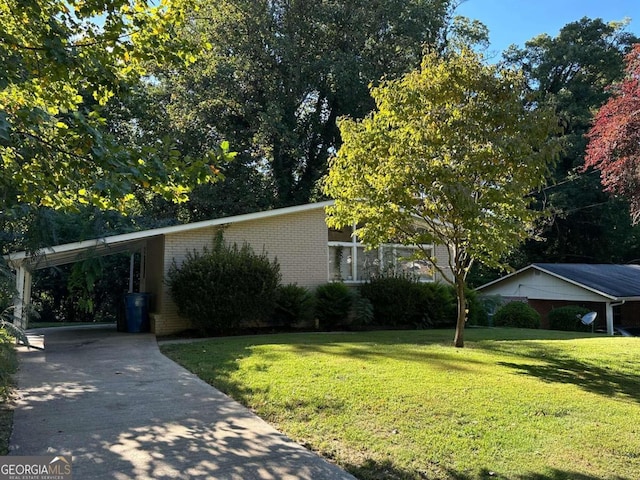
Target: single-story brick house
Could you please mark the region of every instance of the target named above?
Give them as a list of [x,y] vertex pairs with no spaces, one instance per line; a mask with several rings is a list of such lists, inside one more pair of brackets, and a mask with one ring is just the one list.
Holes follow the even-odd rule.
[[[341,281],[355,285],[366,280],[371,272],[383,265],[391,265],[398,270],[412,271],[426,281],[442,280],[440,274],[432,272],[425,263],[405,260],[412,248],[399,245],[385,245],[374,251],[367,251],[352,234],[351,228],[338,231],[327,228],[325,209],[331,201],[296,206],[106,237],[47,248],[35,253],[17,252],[4,257],[16,272],[17,282],[16,316],[26,326],[25,305],[29,303],[31,294],[31,272],[36,269],[77,262],[89,254],[103,256],[126,252],[141,252],[139,292],[151,292],[150,311],[152,332],[163,336],[189,328],[189,322],[179,316],[165,281],[168,270],[174,260],[179,264],[185,259],[187,252],[211,246],[215,236],[222,229],[226,243],[250,244],[256,252],[266,251],[270,257],[277,257],[281,271],[283,284],[293,283],[311,288],[330,281]],[[431,246],[439,264],[448,265],[448,249],[443,246]]]
[[640,265],[584,264],[568,264],[536,263],[477,288],[478,293],[485,295],[499,295],[508,301],[525,301],[542,316],[541,326],[548,329],[548,314],[552,309],[569,305],[578,305],[597,312],[596,328],[605,328],[609,334],[613,334],[615,325],[631,327],[640,326]]

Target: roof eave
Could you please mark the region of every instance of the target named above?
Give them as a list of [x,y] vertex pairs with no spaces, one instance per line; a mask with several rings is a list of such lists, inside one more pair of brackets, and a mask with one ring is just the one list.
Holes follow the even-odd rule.
[[498,283],[515,276],[523,272],[532,268],[533,264],[530,265],[509,274],[487,283],[475,289],[477,291],[487,288],[493,285]]
[[234,216],[160,228],[103,237],[98,239],[87,240],[43,248],[34,253],[23,251],[11,253],[2,257],[14,268],[18,268],[27,260],[35,257],[65,253],[77,250],[79,251],[87,249],[121,243],[134,243],[135,241],[163,235],[205,228],[268,218],[277,216],[303,212],[327,207],[333,204],[333,200],[294,206]]

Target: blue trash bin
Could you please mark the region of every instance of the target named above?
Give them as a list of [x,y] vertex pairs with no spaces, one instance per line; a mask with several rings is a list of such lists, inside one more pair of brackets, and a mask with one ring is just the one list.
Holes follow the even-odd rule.
[[125,296],[126,318],[126,322],[127,332],[132,333],[150,332],[149,312],[149,303],[150,293],[130,293]]

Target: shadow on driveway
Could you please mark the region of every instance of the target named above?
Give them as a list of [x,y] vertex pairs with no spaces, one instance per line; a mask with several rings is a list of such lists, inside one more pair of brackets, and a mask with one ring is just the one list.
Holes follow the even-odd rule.
[[350,475],[285,437],[245,408],[162,355],[152,334],[120,334],[112,326],[43,329],[45,351],[21,349],[18,377],[19,399],[14,416],[14,427],[10,443],[10,455],[73,455],[73,478],[110,479],[336,479],[354,479]]

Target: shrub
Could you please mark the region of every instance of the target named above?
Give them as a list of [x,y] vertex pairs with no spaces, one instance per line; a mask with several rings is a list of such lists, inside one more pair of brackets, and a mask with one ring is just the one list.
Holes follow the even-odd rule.
[[441,328],[455,326],[457,315],[457,300],[455,290],[452,286],[438,282],[432,283],[420,283],[420,288],[424,290],[427,302],[426,305],[424,326],[432,328]]
[[511,302],[504,305],[497,310],[493,318],[495,326],[526,328],[540,328],[540,315],[531,307],[527,303],[521,302]]
[[273,317],[274,324],[281,326],[290,327],[296,324],[307,324],[313,321],[315,300],[313,294],[306,288],[293,284],[279,286],[276,291],[275,306]]
[[242,247],[226,245],[221,234],[216,238],[212,252],[205,248],[202,253],[194,252],[188,254],[182,266],[178,266],[174,261],[168,273],[168,283],[173,299],[178,307],[179,313],[189,319],[194,327],[204,334],[228,333],[251,324],[257,324],[270,318],[275,306],[276,291],[280,280],[279,265],[276,260],[270,261],[265,252],[257,256],[246,242]]
[[392,326],[410,326],[422,324],[424,319],[424,300],[421,289],[416,281],[410,277],[398,275],[391,275],[373,278],[361,286],[360,294],[372,303],[374,315],[373,321],[375,325]]
[[357,293],[353,296],[350,317],[350,323],[355,326],[360,326],[369,325],[373,322],[374,314],[374,309],[370,300]]
[[325,284],[318,286],[315,292],[315,299],[316,303],[315,308],[316,315],[322,328],[334,328],[339,325],[343,325],[347,323],[352,304],[353,294],[349,288],[344,284],[339,282]]
[[374,315],[373,324],[395,327],[410,327],[414,328],[447,326],[455,323],[456,302],[452,289],[440,283],[421,283],[409,276],[401,275],[388,275],[374,278],[363,285],[360,291],[363,297],[369,299],[373,306]]
[[468,289],[465,294],[469,311],[468,316],[468,321],[469,325],[486,326],[488,325],[488,314],[487,309],[483,300],[477,293],[475,290]]
[[580,319],[583,315],[589,312],[589,310],[583,307],[577,306],[566,306],[551,310],[548,315],[549,324],[549,328],[553,330],[574,331],[582,331],[586,332],[591,331],[591,326],[583,324]]
[[0,326],[0,402],[4,401],[9,397],[12,390],[12,375],[17,369],[17,358],[15,348],[15,338],[4,328]]
[[484,313],[484,318],[479,325],[493,326],[493,316],[498,309],[505,303],[501,295],[486,295],[482,294],[476,296],[478,302],[479,302]]

